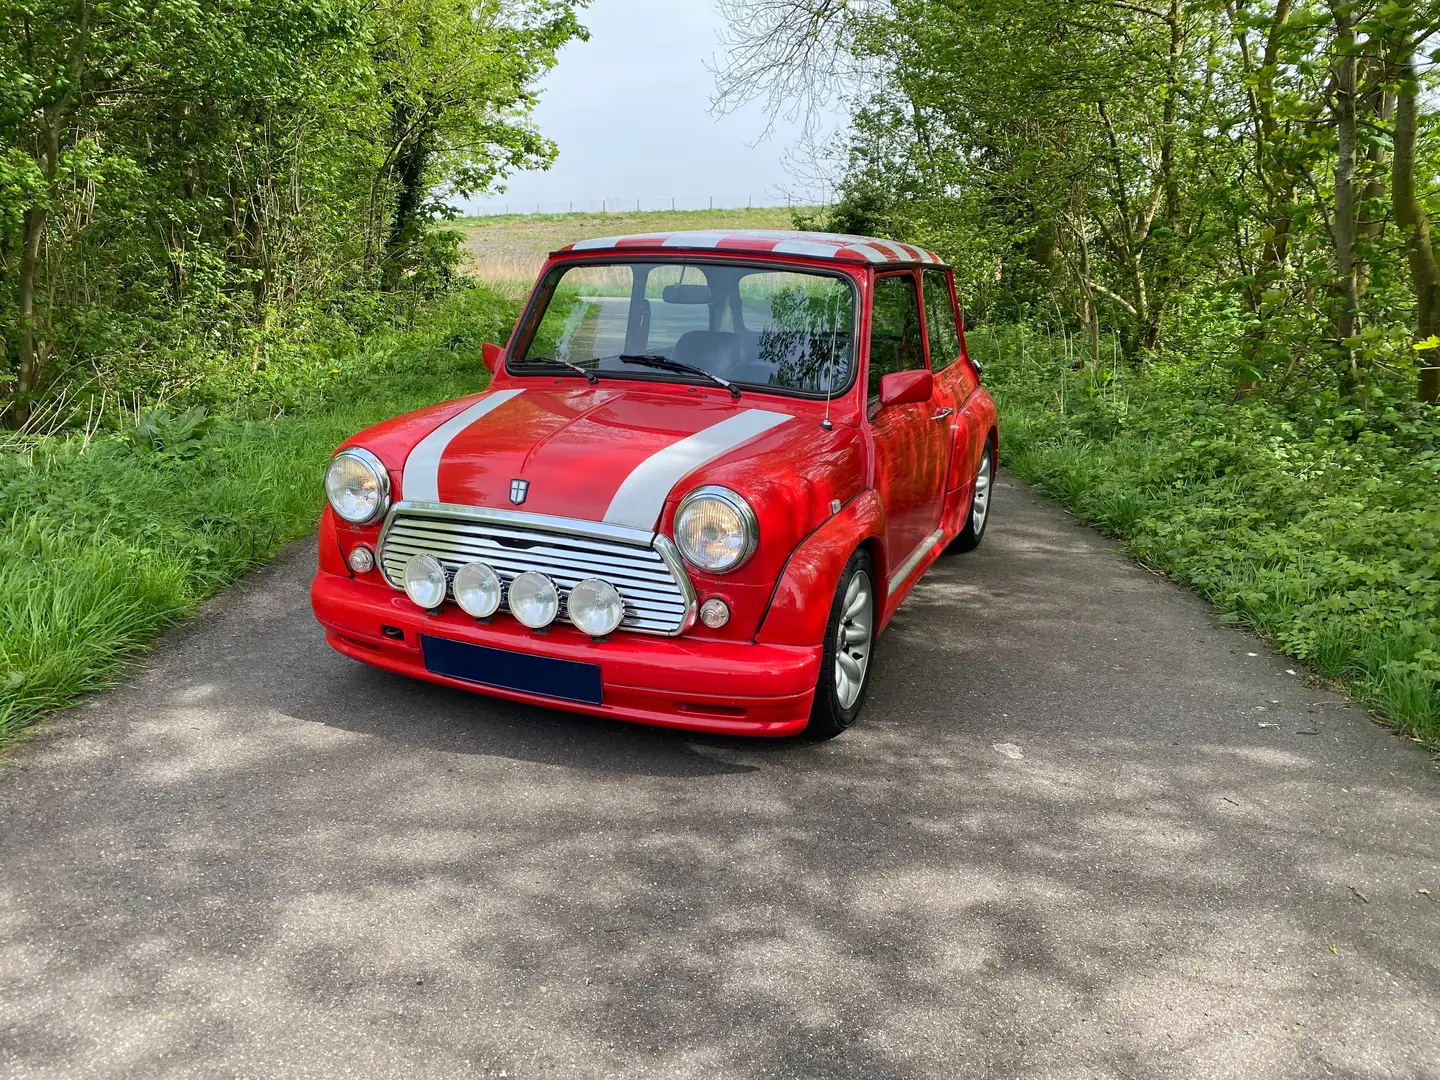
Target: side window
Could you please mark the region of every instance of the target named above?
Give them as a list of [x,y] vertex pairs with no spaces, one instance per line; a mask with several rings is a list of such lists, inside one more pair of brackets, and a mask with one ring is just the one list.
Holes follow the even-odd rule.
[[946,274],[939,270],[924,270],[923,275],[923,286],[926,320],[932,368],[937,371],[944,369],[957,360],[960,354],[960,342],[957,328],[955,310]]
[[921,338],[919,300],[913,276],[908,274],[877,278],[873,292],[869,352],[868,394],[871,399],[878,400],[880,381],[883,375],[899,371],[924,368],[925,364]]

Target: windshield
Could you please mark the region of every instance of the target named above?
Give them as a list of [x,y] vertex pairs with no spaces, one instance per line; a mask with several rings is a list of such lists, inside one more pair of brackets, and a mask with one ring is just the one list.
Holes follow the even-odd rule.
[[526,323],[533,328],[509,367],[516,374],[553,374],[542,361],[553,360],[604,373],[621,372],[630,377],[673,380],[696,376],[624,362],[626,357],[652,357],[688,365],[743,387],[760,387],[816,394],[843,390],[851,377],[854,298],[850,281],[840,276],[761,265],[629,261],[555,268],[542,284],[535,312]]

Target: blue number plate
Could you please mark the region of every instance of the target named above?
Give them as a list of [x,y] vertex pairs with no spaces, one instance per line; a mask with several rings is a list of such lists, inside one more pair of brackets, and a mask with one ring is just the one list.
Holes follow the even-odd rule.
[[601,668],[597,665],[557,659],[475,645],[437,637],[422,635],[420,640],[426,669],[433,673],[480,684],[567,700],[598,705],[602,702]]

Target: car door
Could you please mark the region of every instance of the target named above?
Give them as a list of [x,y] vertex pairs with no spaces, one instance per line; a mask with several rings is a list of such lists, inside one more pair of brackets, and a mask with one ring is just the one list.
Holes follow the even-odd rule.
[[949,271],[941,269],[924,269],[921,274],[929,364],[936,380],[936,396],[942,408],[952,410],[942,423],[948,430],[948,477],[945,490],[953,491],[969,483],[972,478],[976,456],[975,435],[965,406],[977,384],[969,364],[963,361],[963,348],[959,330],[959,323]]
[[886,511],[886,543],[892,588],[900,584],[922,554],[928,538],[938,529],[946,476],[949,426],[933,417],[946,407],[935,397],[928,401],[880,407],[880,381],[886,373],[926,368],[918,281],[913,270],[890,274],[876,276],[872,290],[868,350],[868,415],[874,450],[874,485]]

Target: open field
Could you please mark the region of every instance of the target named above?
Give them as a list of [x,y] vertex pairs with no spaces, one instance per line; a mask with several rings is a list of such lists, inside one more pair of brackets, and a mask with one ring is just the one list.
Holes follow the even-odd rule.
[[630,233],[712,229],[793,229],[795,211],[786,207],[769,208],[639,212],[512,215],[458,219],[453,225],[467,233],[465,247],[470,257],[466,271],[479,280],[498,285],[522,283],[527,287],[549,252],[576,240]]

